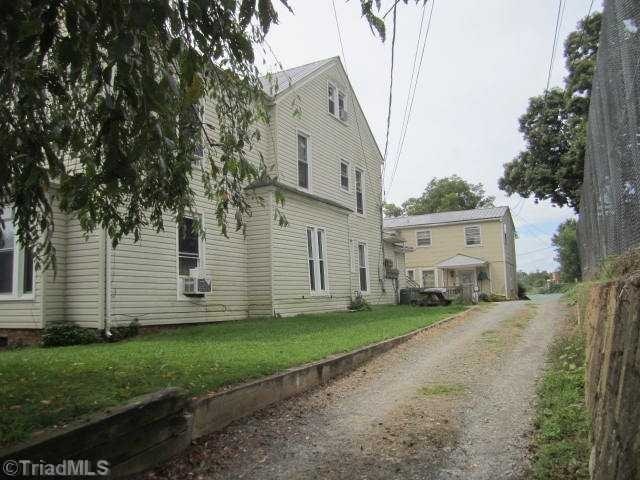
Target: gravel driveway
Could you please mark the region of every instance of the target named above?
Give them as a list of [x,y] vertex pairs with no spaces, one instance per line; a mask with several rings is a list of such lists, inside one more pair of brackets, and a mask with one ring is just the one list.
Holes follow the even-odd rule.
[[323,387],[265,410],[251,417],[235,422],[223,431],[201,440],[181,456],[161,468],[146,474],[146,478],[259,479],[489,479],[526,477],[528,470],[528,440],[532,425],[532,401],[535,396],[535,383],[543,367],[546,350],[566,312],[558,296],[545,296],[530,302],[508,302],[483,306],[458,319],[427,331],[367,364],[360,369]]

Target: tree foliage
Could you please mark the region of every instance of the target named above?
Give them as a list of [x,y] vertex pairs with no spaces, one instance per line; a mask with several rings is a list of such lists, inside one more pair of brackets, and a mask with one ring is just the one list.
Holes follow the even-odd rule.
[[402,208],[392,203],[384,203],[383,208],[383,213],[385,218],[400,217],[403,213],[403,212]]
[[429,182],[421,196],[414,198],[410,198],[402,204],[402,212],[408,215],[415,215],[448,211],[472,209],[493,206],[496,197],[486,195],[482,183],[473,184],[456,175],[449,176],[451,177],[434,178]]
[[[127,234],[138,240],[143,226],[163,230],[163,214],[173,214],[178,220],[194,207],[195,198],[190,179],[193,174],[201,175],[206,195],[215,207],[218,227],[227,234],[227,216],[233,216],[237,230],[243,227],[251,209],[245,187],[266,174],[263,168],[246,157],[259,137],[256,125],[269,119],[256,65],[255,51],[278,18],[273,0],[82,0],[48,1],[14,0],[2,3],[0,19],[0,116],[3,127],[0,133],[0,221],[10,205],[21,245],[33,249],[41,265],[48,266],[56,257],[51,241],[54,228],[52,205],[54,195],[62,211],[77,216],[85,232],[104,227],[114,246]],[[362,13],[375,33],[384,39],[384,22],[376,16],[381,1],[361,0]],[[203,163],[193,161],[203,137],[205,155]],[[202,118],[205,99],[213,110],[211,118]],[[287,0],[279,0],[279,4],[290,9]]]
[[594,73],[601,21],[601,13],[595,13],[579,22],[578,29],[570,34],[565,41],[564,50],[568,75],[565,79],[565,89],[555,88],[530,99],[527,111],[519,120],[520,130],[525,139],[526,149],[504,166],[504,175],[499,181],[499,187],[510,195],[516,193],[524,197],[534,196],[535,201],[548,200],[559,206],[569,205],[579,212],[580,189],[582,184],[587,131],[587,119],[592,82]]
[[581,279],[581,268],[578,241],[577,240],[577,221],[574,219],[569,219],[559,225],[557,231],[552,238],[552,244],[556,249],[555,259],[560,265],[560,276],[562,282],[573,282]]

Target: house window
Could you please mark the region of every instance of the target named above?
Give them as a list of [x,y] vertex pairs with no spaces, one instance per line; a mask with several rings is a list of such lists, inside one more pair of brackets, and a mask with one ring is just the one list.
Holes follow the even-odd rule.
[[411,281],[415,281],[415,274],[414,270],[407,270],[407,276]]
[[433,270],[423,270],[422,273],[422,283],[424,288],[431,288],[435,287],[435,271]]
[[348,192],[349,190],[349,163],[344,160],[340,162],[340,183],[341,189]]
[[356,169],[355,172],[355,179],[356,201],[356,210],[358,214],[364,214],[364,206],[363,183],[363,174],[362,170]]
[[424,246],[431,246],[431,235],[430,230],[421,230],[416,232],[416,238],[417,246],[423,247]]
[[308,137],[302,134],[298,134],[297,139],[298,149],[298,187],[305,189],[309,189],[309,179],[308,144]]
[[201,243],[201,239],[196,228],[195,220],[192,218],[185,217],[179,225],[178,230],[178,270],[180,276],[189,276],[191,269],[202,267],[202,253],[203,249]]
[[0,299],[4,296],[11,297],[20,297],[24,295],[29,295],[33,293],[34,276],[32,251],[20,247],[16,240],[15,229],[12,219],[9,218],[4,220],[4,228],[1,233],[0,242]]
[[367,251],[367,247],[365,243],[358,243],[358,254],[359,286],[361,292],[368,292],[368,266]]
[[336,114],[335,103],[335,91],[336,93],[335,86],[329,82],[328,87],[328,110],[330,114],[334,115]]
[[327,287],[326,249],[326,234],[323,228],[307,227],[307,240],[308,256],[309,278],[310,290],[317,293],[326,291]]
[[344,121],[347,119],[346,108],[346,97],[344,93],[342,92],[338,92],[338,115],[339,119]]
[[464,226],[465,242],[466,246],[474,246],[481,245],[481,230],[479,225],[475,225],[471,226]]

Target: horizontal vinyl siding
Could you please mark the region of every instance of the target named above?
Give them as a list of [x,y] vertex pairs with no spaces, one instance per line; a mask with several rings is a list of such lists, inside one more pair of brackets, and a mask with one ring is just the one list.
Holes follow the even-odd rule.
[[[297,188],[297,132],[301,131],[309,136],[309,144],[311,173],[310,188],[311,193],[334,201],[352,210],[356,209],[355,190],[355,168],[362,170],[364,175],[365,215],[349,214],[348,233],[345,232],[348,262],[338,267],[348,279],[340,284],[349,285],[343,294],[345,298],[350,297],[358,287],[358,274],[350,269],[351,254],[348,246],[350,240],[366,242],[368,247],[370,287],[367,300],[372,303],[394,303],[394,293],[391,280],[384,280],[383,257],[381,239],[381,156],[345,75],[337,62],[313,77],[278,102],[275,109],[277,121],[275,139],[280,181]],[[342,122],[329,114],[327,108],[327,85],[329,80],[347,93],[347,108],[349,116],[348,122]],[[344,192],[340,186],[340,160],[349,161],[350,192]],[[328,308],[337,303],[334,299],[315,298],[311,301]],[[294,108],[300,109],[300,115],[294,114]],[[294,107],[291,100],[295,94],[296,101]],[[323,211],[329,211],[329,207],[323,206]]]
[[[289,225],[284,228],[273,226],[273,304],[277,314],[285,315],[346,309],[349,303],[350,295],[349,268],[350,262],[348,236],[348,216],[340,210],[322,203],[294,194],[288,194],[284,209]],[[306,226],[324,228],[326,232],[328,287],[326,294],[313,296],[310,291]]]
[[66,243],[64,289],[64,315],[66,320],[73,322],[84,327],[101,328],[102,318],[100,296],[104,294],[99,282],[102,257],[100,248],[99,233],[95,232],[89,234],[86,240],[78,219],[71,214],[67,217],[66,228]]
[[45,276],[45,284],[43,292],[45,297],[44,310],[44,322],[47,323],[65,320],[65,301],[67,258],[67,217],[64,213],[60,212],[55,203],[53,207],[54,219],[54,232],[52,240],[56,250],[56,270],[50,269],[42,274]]
[[248,316],[268,316],[273,314],[272,305],[271,239],[272,217],[273,189],[261,189],[265,204],[264,208],[254,205],[252,215],[248,222],[246,239],[247,249],[247,279],[248,301]]

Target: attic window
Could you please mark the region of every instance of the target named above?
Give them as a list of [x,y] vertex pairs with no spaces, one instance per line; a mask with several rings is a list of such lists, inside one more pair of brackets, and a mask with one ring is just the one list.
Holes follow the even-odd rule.
[[345,92],[337,88],[333,83],[329,82],[327,87],[328,103],[328,112],[333,116],[345,122],[348,118],[346,108],[346,96]]
[[328,109],[330,114],[335,115],[336,110],[335,107],[335,88],[333,84],[329,83],[328,86]]

